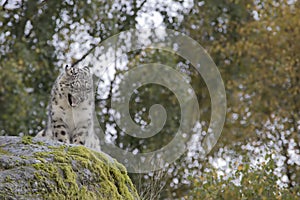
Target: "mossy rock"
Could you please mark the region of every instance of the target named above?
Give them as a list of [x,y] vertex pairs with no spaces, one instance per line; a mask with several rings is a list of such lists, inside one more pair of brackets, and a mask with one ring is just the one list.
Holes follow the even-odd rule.
[[67,146],[55,141],[48,141],[42,138],[20,137],[6,137],[0,137],[0,199],[56,199],[75,199],[128,200],[134,200],[139,199],[137,192],[128,176],[124,167],[115,160],[103,153],[96,152],[82,146],[77,146],[73,145]]

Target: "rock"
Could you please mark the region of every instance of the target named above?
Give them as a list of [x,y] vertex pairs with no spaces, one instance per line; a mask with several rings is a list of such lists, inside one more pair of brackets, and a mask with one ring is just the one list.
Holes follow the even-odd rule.
[[53,141],[48,141],[42,138],[20,137],[2,136],[0,139],[0,199],[15,199],[19,200],[42,199],[79,199],[124,200],[134,200],[139,199],[137,192],[128,176],[124,167],[115,160],[103,153],[96,152],[82,146],[68,145]]

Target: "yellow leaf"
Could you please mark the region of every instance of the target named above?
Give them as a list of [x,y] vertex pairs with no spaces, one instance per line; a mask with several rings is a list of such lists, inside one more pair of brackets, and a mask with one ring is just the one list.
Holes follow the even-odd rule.
[[242,168],[244,168],[242,164],[240,165],[239,165],[237,169],[240,171],[244,169]]

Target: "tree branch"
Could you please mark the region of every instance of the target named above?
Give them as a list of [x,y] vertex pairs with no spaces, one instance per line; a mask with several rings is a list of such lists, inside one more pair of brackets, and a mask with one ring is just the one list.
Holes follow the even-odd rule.
[[92,44],[92,48],[85,53],[82,57],[73,63],[72,62],[71,67],[73,67],[86,58],[97,46],[98,45]]
[[7,6],[8,0],[5,0],[5,1],[2,6],[2,10],[6,11],[4,10],[7,10],[5,8],[6,4]]

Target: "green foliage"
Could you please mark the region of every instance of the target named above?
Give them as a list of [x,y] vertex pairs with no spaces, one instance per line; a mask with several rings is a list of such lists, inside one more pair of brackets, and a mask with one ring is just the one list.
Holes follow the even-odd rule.
[[[226,200],[237,199],[259,199],[263,200],[272,199],[296,199],[300,197],[299,191],[299,187],[291,188],[286,189],[279,186],[277,182],[280,179],[274,174],[275,168],[275,164],[273,160],[268,161],[268,162],[260,164],[254,168],[249,166],[249,164],[244,164],[242,163],[235,169],[231,166],[234,171],[233,176],[227,177],[218,175],[216,170],[213,168],[208,172],[206,172],[199,177],[193,179],[193,190],[189,193],[185,199],[222,199]],[[266,156],[270,158],[272,156]]]
[[[258,4],[250,8],[257,11],[260,19],[252,21],[238,28],[237,31],[241,37],[236,41],[231,43],[227,43],[224,48],[220,48],[216,51],[225,57],[223,64],[238,71],[236,74],[226,81],[230,99],[229,103],[230,111],[228,115],[228,119],[232,119],[235,114],[239,115],[238,119],[228,121],[225,133],[224,141],[233,138],[226,133],[232,134],[236,137],[245,138],[246,136],[254,140],[262,140],[266,143],[270,142],[270,137],[278,138],[282,155],[286,158],[285,166],[288,168],[288,175],[290,180],[299,184],[299,177],[300,169],[298,165],[290,165],[287,161],[293,158],[288,152],[290,142],[295,141],[295,145],[291,148],[296,151],[300,148],[299,127],[300,111],[299,96],[300,75],[299,71],[300,67],[299,59],[297,56],[300,52],[297,44],[300,42],[300,38],[298,32],[300,12],[299,11],[299,2],[293,4],[289,4],[285,1],[279,4],[271,1],[266,1],[262,9]],[[274,148],[273,144],[270,148]]]
[[[247,160],[240,164],[245,166],[235,174],[235,178],[242,177],[242,185],[234,185],[230,179],[217,177],[217,170],[213,169],[208,160],[202,160],[198,157],[189,158],[186,154],[177,162],[169,166],[167,174],[162,182],[167,185],[160,198],[179,199],[192,190],[191,195],[196,199],[202,198],[244,199],[258,193],[263,198],[278,198],[286,199],[295,197],[300,178],[300,167],[289,152],[293,151],[299,156],[300,82],[299,50],[300,2],[264,0],[260,1],[244,0],[214,0],[194,1],[191,9],[178,10],[175,16],[172,8],[177,6],[152,5],[147,1],[133,1],[129,2],[96,0],[86,1],[43,1],[25,0],[11,8],[6,0],[0,13],[0,135],[34,135],[45,126],[46,108],[52,85],[63,64],[79,64],[88,55],[97,56],[94,50],[98,43],[119,32],[138,26],[137,18],[155,11],[159,13],[163,19],[162,25],[185,33],[198,42],[208,51],[219,68],[226,87],[228,107],[227,121],[218,144],[210,154],[214,157],[222,157],[219,153],[222,149],[232,150],[244,157],[244,150],[235,148],[235,145],[253,145],[255,149],[265,145],[268,152],[273,151],[286,158],[281,168],[281,173],[287,175],[289,179],[288,189],[279,188],[276,182],[278,178],[273,173],[275,167],[271,162],[256,168],[247,167]],[[157,149],[167,144],[172,139],[180,124],[180,106],[176,97],[168,88],[149,84],[140,88],[131,96],[130,111],[132,119],[139,125],[149,124],[149,108],[156,103],[163,105],[168,114],[167,122],[161,132],[149,139],[140,139],[129,136],[117,126],[112,116],[111,99],[113,92],[117,93],[118,85],[123,73],[140,64],[155,62],[171,66],[187,78],[197,96],[200,108],[202,131],[206,131],[210,120],[211,108],[209,94],[203,80],[190,63],[179,56],[159,50],[146,49],[138,52],[130,52],[126,55],[130,63],[124,69],[116,65],[105,67],[116,72],[103,92],[107,94],[96,99],[98,118],[104,132],[115,139],[115,143],[125,149],[147,152]],[[190,179],[194,184],[186,184],[187,170],[197,174],[202,178]],[[185,1],[171,1],[178,6],[185,5]],[[80,49],[81,57],[75,54],[73,49]],[[142,182],[146,185],[151,180],[145,178]],[[77,39],[83,31],[86,35]],[[80,48],[74,46],[78,41]],[[257,183],[257,176],[262,183]],[[175,184],[174,177],[178,180]],[[201,174],[210,169],[207,173]]]

